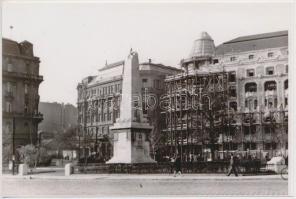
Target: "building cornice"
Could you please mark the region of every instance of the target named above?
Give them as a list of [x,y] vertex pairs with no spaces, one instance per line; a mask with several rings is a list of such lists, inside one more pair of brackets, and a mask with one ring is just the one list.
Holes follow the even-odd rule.
[[14,72],[2,71],[3,78],[8,78],[23,79],[31,81],[33,80],[34,81],[38,81],[36,82],[41,83],[43,80],[43,76],[37,75],[29,74]]
[[19,59],[23,59],[32,61],[40,63],[40,58],[38,57],[33,56],[35,57],[24,56],[22,55],[17,55],[4,53],[2,55],[4,56],[11,57]]

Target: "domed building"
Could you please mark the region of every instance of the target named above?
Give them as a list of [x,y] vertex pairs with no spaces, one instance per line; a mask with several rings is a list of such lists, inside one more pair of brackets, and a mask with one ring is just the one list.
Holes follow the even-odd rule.
[[215,55],[215,46],[214,41],[211,37],[207,32],[201,32],[198,36],[196,40],[194,42],[188,58],[187,59],[183,59],[181,62],[182,67],[186,70],[187,73],[191,71],[193,71],[200,68],[200,66],[202,66],[209,65],[212,61],[212,59]]
[[287,156],[288,147],[288,31],[280,31],[267,33],[243,36],[224,42],[216,47],[213,40],[207,32],[201,32],[194,42],[188,58],[181,60],[181,65],[183,69],[183,73],[174,76],[170,76],[165,79],[166,94],[173,107],[163,113],[166,123],[162,131],[166,139],[165,146],[166,155],[171,157],[176,153],[180,154],[183,161],[187,161],[188,157],[199,156],[204,161],[227,158],[231,152],[239,153],[242,157],[246,157],[247,153],[259,159],[281,155]]
[[194,41],[192,49],[190,53],[189,58],[196,59],[200,59],[211,58],[214,56],[215,52],[215,48],[214,41],[211,37],[207,32],[201,32],[196,40]]

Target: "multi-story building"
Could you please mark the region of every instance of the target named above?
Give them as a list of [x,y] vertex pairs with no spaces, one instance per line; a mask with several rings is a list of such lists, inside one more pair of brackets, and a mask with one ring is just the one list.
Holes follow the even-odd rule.
[[39,75],[39,65],[40,61],[38,57],[34,56],[33,50],[33,46],[29,41],[24,41],[19,43],[15,41],[7,39],[2,39],[2,46],[3,44],[2,53],[3,53],[2,58],[2,72],[3,76],[2,83],[2,103],[3,117],[2,128],[3,148],[9,146],[14,142],[14,148],[28,144],[36,144],[37,138],[38,124],[42,121],[43,117],[41,113],[38,110],[38,106],[40,97],[38,92],[39,84],[43,81],[43,77]]
[[[177,151],[184,155],[185,160],[191,153],[209,157],[206,153],[210,151],[213,158],[224,158],[224,151],[241,151],[243,155],[251,153],[258,158],[274,156],[279,154],[286,155],[288,146],[287,136],[288,132],[288,31],[275,32],[239,37],[215,47],[213,39],[204,31],[195,42],[188,58],[180,61],[185,72],[178,75],[166,78],[165,83],[166,92],[170,97],[171,103],[177,105],[163,112],[166,123],[163,133],[166,138],[166,154],[171,155]],[[182,98],[182,87],[189,95],[196,95],[200,97],[196,101],[202,105],[209,104],[204,97],[210,101],[211,106],[215,106],[220,103],[220,107],[212,107],[208,109],[200,108],[195,109],[182,107],[191,103],[192,98]],[[212,134],[210,143],[206,133]]]
[[[97,75],[84,78],[77,88],[78,92],[78,121],[81,131],[80,139],[82,151],[83,151],[89,155],[89,152],[107,160],[112,157],[113,149],[113,137],[112,133],[109,129],[110,126],[114,124],[119,115],[120,111],[119,107],[121,98],[121,93],[122,77],[125,61],[121,61],[111,64],[107,64],[99,70]],[[139,65],[141,80],[140,84],[142,85],[143,97],[145,93],[150,96],[155,95],[155,99],[159,96],[164,93],[163,83],[166,75],[172,75],[180,72],[181,70],[173,67],[152,63],[150,59],[149,62],[142,63]],[[145,116],[154,127],[152,134],[152,140],[156,142],[159,138],[158,136],[161,128],[160,115],[160,111],[143,107]],[[155,103],[151,99],[147,104]],[[82,152],[80,157],[84,156]]]
[[40,102],[39,104],[39,108],[40,112],[42,112],[44,118],[42,122],[39,124],[38,129],[40,132],[52,134],[55,133],[62,133],[66,130],[70,128],[74,128],[77,126],[77,122],[78,112],[76,107],[71,104],[67,104],[54,102],[53,103],[49,102]]

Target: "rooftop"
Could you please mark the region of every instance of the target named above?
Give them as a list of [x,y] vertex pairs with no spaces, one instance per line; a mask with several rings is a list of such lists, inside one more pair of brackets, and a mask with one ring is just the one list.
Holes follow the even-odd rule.
[[241,52],[264,49],[282,47],[287,47],[288,45],[288,31],[276,31],[278,32],[265,33],[261,34],[251,35],[239,37],[229,41],[225,42],[217,47],[216,50],[216,55],[221,55],[234,52]]
[[210,35],[206,32],[201,32],[198,36],[196,40],[194,41],[193,46],[189,55],[189,58],[198,57],[209,57],[213,56],[215,51],[215,47],[214,42]]
[[180,69],[175,67],[164,65],[160,63],[145,62],[139,64],[142,65],[150,65],[163,68],[177,71],[183,71]]
[[[182,70],[175,67],[169,66],[164,65],[160,63],[144,62],[139,64],[142,65],[149,65],[159,67],[166,69],[174,70],[176,71],[180,71]],[[124,65],[124,60],[116,62],[108,64],[107,64],[103,67],[100,69],[99,68],[99,72],[100,72],[113,68]]]
[[8,55],[23,56],[30,57],[34,57],[33,52],[33,46],[30,42],[26,41],[26,40],[19,43],[16,41],[6,38],[2,38],[2,54]]
[[116,62],[109,64],[107,64],[102,68],[98,70],[101,71],[116,67],[124,64],[124,60]]

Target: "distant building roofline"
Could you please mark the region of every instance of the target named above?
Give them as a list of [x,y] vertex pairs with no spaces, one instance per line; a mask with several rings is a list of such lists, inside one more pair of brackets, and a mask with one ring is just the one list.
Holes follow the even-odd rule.
[[2,37],[2,40],[4,40],[12,42],[19,43],[16,41],[8,38]]
[[[168,69],[177,71],[181,71],[182,70],[175,67],[164,65],[160,63],[144,62],[143,62],[138,65],[150,65],[154,66]],[[123,60],[121,61],[116,62],[109,64],[105,65],[103,68],[99,69],[99,71],[103,71],[109,69],[117,67],[124,64],[125,61]]]
[[3,37],[2,36],[2,40],[7,40],[5,41],[13,42],[17,44],[28,43],[32,45],[32,43],[31,42],[27,40],[22,40],[24,41],[18,42],[18,41]]
[[105,65],[103,68],[99,69],[99,71],[103,71],[108,69],[116,67],[124,64],[124,60],[116,62],[109,64]]
[[287,47],[288,45],[288,32],[289,31],[285,30],[283,31],[271,32],[267,33],[257,34],[253,35],[241,36],[223,43],[217,46],[215,50],[215,55],[217,56],[236,53],[246,52],[250,51],[267,49],[283,47]]
[[224,44],[234,43],[247,41],[263,39],[271,38],[276,37],[288,36],[288,31],[286,30],[282,31],[280,31],[265,33],[258,34],[252,35],[243,36],[239,37],[236,38],[223,43]]
[[164,65],[160,63],[145,62],[139,64],[142,65],[150,65],[159,67],[168,69],[178,71],[183,71],[180,69],[175,67]]

